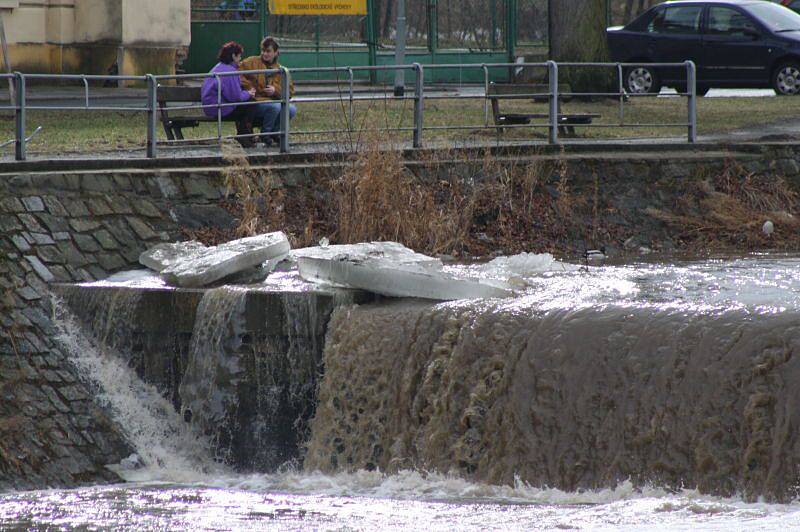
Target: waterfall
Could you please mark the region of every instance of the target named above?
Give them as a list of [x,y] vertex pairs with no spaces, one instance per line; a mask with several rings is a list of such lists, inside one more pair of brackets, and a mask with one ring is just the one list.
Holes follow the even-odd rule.
[[318,379],[320,373],[326,323],[334,307],[344,302],[328,294],[262,292],[231,287],[223,287],[206,291],[199,305],[186,370],[179,390],[184,417],[210,438],[220,460],[244,471],[271,471],[300,459],[301,444],[308,438],[308,421],[314,412]]
[[388,472],[411,469],[453,474],[477,481],[512,485],[516,478],[533,486],[548,486],[570,491],[606,487],[630,479],[635,483],[692,488],[723,494],[767,495],[780,499],[795,497],[800,481],[797,470],[800,388],[800,317],[797,311],[761,312],[746,310],[628,304],[552,309],[541,308],[523,298],[509,302],[441,304],[435,305],[408,301],[338,309],[331,319],[324,357],[325,370],[304,468],[323,471],[377,469]]
[[104,297],[100,294],[85,293],[84,310],[90,307],[96,318],[93,323],[97,333],[97,339],[89,337],[60,299],[54,299],[55,318],[59,333],[56,339],[78,369],[78,374],[96,390],[96,400],[109,409],[116,421],[121,427],[138,456],[117,468],[122,477],[130,480],[153,479],[176,481],[191,481],[211,475],[216,476],[226,470],[211,459],[209,444],[182,421],[171,404],[154,386],[144,383],[128,364],[128,358],[109,345],[121,345],[120,341],[130,329],[132,313],[136,311],[139,295],[134,290],[117,290],[113,297]]
[[[198,308],[186,369],[179,391],[182,402],[183,418],[209,437],[219,459],[228,463],[232,461],[236,439],[248,427],[240,426],[238,411],[249,406],[244,402],[240,402],[239,385],[247,385],[247,355],[253,340],[245,332],[245,312],[246,292],[235,288],[223,287],[206,291]],[[253,397],[253,389],[242,394],[247,398]]]

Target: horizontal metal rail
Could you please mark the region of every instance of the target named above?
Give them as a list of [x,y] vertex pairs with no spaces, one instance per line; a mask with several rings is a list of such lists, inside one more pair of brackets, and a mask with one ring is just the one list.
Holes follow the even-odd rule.
[[[5,79],[13,89],[13,101],[0,109],[13,111],[15,115],[14,139],[0,143],[0,148],[14,144],[16,160],[26,160],[27,144],[42,128],[38,127],[31,136],[26,136],[27,111],[88,111],[143,112],[147,114],[146,157],[157,158],[159,145],[174,146],[215,141],[219,144],[228,139],[251,139],[266,136],[277,138],[281,152],[289,152],[291,136],[299,137],[320,136],[369,131],[412,133],[412,146],[422,147],[424,131],[495,129],[548,128],[548,143],[559,144],[559,130],[565,127],[597,128],[687,128],[687,142],[697,142],[696,97],[696,68],[693,62],[671,63],[560,63],[548,62],[421,65],[421,64],[290,68],[192,74],[129,76],[34,74],[0,74],[0,82]],[[625,102],[632,98],[654,97],[658,94],[630,94],[625,92],[623,78],[627,69],[646,64],[653,68],[685,68],[687,90],[673,96],[687,98],[687,122],[663,123],[625,123]],[[222,79],[250,74],[271,76],[281,75],[281,98],[272,102],[280,104],[279,127],[276,132],[229,135],[223,132],[224,110],[233,108],[258,105],[264,102],[252,100],[239,102],[224,101],[222,93]],[[160,141],[157,134],[158,114],[193,110],[203,112],[207,118],[216,118],[217,136]],[[342,103],[347,105],[347,123],[345,128],[290,131],[289,105],[306,104]],[[371,129],[355,127],[356,104],[376,101],[413,102],[412,125]],[[581,98],[617,98],[619,103],[619,120],[615,123],[568,123],[561,120],[560,101]],[[483,102],[483,124],[451,124],[424,125],[425,100],[474,100]],[[77,81],[83,84],[83,105],[59,105],[29,104],[27,80]],[[90,83],[99,81],[146,83],[147,96],[145,105],[135,104],[130,106],[92,105]],[[547,104],[546,121],[520,124],[491,123],[489,118],[491,102],[499,99],[540,101]],[[616,74],[618,91],[601,90],[596,92],[560,91],[559,68],[575,69],[600,68],[612,70]],[[192,79],[200,80],[214,79],[216,91],[215,101],[184,105],[172,105],[158,98],[159,87]],[[491,90],[490,73],[498,69],[531,69],[544,71],[542,90],[499,95]],[[456,93],[426,92],[426,74],[431,71],[456,71],[482,70],[483,83],[472,85],[474,93]],[[384,92],[366,93],[355,90],[357,72],[410,71],[414,75],[413,91],[394,94],[394,88],[387,85]],[[290,77],[296,73],[334,73],[340,82],[335,95],[306,96],[290,97]]]

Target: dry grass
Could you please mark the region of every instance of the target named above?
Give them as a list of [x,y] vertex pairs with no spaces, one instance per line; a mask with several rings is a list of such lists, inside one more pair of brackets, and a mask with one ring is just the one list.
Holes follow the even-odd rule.
[[[553,250],[570,235],[585,230],[573,211],[585,208],[585,200],[570,193],[566,167],[562,160],[553,163],[535,159],[498,159],[485,149],[482,157],[474,158],[465,153],[446,150],[428,152],[414,165],[404,165],[399,152],[385,152],[376,147],[384,143],[374,142],[365,147],[334,183],[332,189],[336,204],[334,241],[345,243],[385,239],[398,241],[411,248],[429,254],[444,254],[460,257],[490,256],[500,252],[510,253],[539,250]],[[545,184],[556,182],[557,198],[545,190]]]
[[[565,158],[496,158],[487,148],[477,158],[474,151],[434,150],[417,153],[418,160],[406,161],[393,138],[364,132],[354,139],[354,154],[348,160],[320,158],[317,168],[304,183],[278,187],[269,169],[250,167],[238,146],[226,152],[231,165],[223,175],[229,191],[228,208],[239,221],[237,229],[227,234],[211,229],[189,235],[209,243],[276,230],[284,230],[294,248],[314,245],[324,237],[338,244],[390,239],[427,254],[460,257],[482,257],[523,252],[551,252],[558,256],[571,256],[586,249],[609,244],[618,248],[632,235],[638,235],[654,249],[660,249],[659,241],[670,241],[669,246],[686,251],[780,249],[798,249],[797,196],[783,180],[749,173],[736,164],[728,163],[722,171],[682,181],[680,193],[666,191],[676,199],[644,209],[634,202],[630,208],[614,202],[620,191],[604,189],[598,168],[580,179],[570,173]],[[776,232],[768,238],[759,229],[767,218],[775,224]],[[647,195],[648,187],[644,184],[639,193]]]
[[336,208],[334,212],[335,240],[344,244],[374,240],[388,240],[400,242],[412,248],[433,253],[445,253],[461,247],[469,231],[471,217],[476,202],[475,197],[464,190],[461,180],[451,179],[439,180],[431,185],[425,183],[406,166],[400,151],[387,146],[386,140],[374,136],[346,166],[340,177],[331,181],[330,188]]
[[[543,247],[553,248],[552,240],[564,239],[568,225],[557,221],[569,217],[580,201],[570,196],[565,165],[537,161],[497,160],[488,150],[479,158],[448,150],[427,152],[420,161],[409,166],[390,138],[367,134],[357,140],[360,144],[351,158],[345,161],[322,161],[325,169],[307,184],[288,188],[272,188],[273,179],[269,169],[252,168],[237,147],[226,151],[230,166],[223,174],[229,197],[228,208],[238,220],[236,232],[229,234],[213,230],[187,232],[187,236],[209,243],[276,230],[285,230],[293,247],[312,246],[325,236],[335,244],[387,240],[396,241],[423,253],[462,256],[488,255],[498,250],[527,251]],[[543,186],[554,178],[558,180],[558,198],[554,202]]]
[[[796,248],[798,241],[797,230],[800,225],[798,214],[798,196],[781,177],[763,176],[747,171],[735,162],[727,161],[721,172],[690,182],[688,191],[671,210],[648,209],[647,214],[664,222],[677,232],[677,237],[688,249],[720,249],[734,247],[741,249],[756,249],[769,247]],[[760,229],[766,220],[771,220],[775,228],[773,235],[765,235]]]
[[250,166],[245,153],[237,143],[231,141],[223,146],[223,156],[230,165],[223,170],[223,177],[226,188],[226,197],[233,195],[239,207],[239,222],[235,232],[238,238],[253,236],[264,232],[270,226],[280,222],[280,219],[275,219],[275,213],[272,207],[274,203],[272,196],[272,174],[269,169],[254,169]]

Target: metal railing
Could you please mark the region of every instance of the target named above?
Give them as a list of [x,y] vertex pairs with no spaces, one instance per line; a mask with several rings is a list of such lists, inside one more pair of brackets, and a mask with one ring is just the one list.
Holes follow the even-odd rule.
[[[384,131],[411,132],[413,148],[423,147],[424,131],[463,129],[522,128],[547,128],[549,144],[559,144],[559,128],[564,125],[559,119],[560,112],[559,101],[565,98],[616,98],[619,102],[619,122],[614,124],[581,123],[580,127],[608,128],[613,127],[686,127],[688,143],[697,141],[696,68],[693,62],[671,63],[647,63],[650,68],[681,68],[686,70],[686,91],[677,94],[687,97],[687,118],[686,122],[637,124],[625,123],[624,103],[630,97],[655,97],[659,94],[629,94],[624,91],[624,77],[626,70],[645,63],[558,63],[550,61],[542,63],[509,63],[430,65],[424,67],[420,64],[344,67],[331,67],[263,70],[171,75],[118,76],[28,74],[0,74],[0,80],[13,80],[15,101],[10,106],[0,106],[0,111],[14,110],[15,116],[14,139],[3,143],[0,148],[14,143],[16,160],[22,161],[27,159],[27,143],[41,128],[37,129],[31,136],[26,136],[26,112],[36,110],[61,110],[146,112],[146,157],[158,158],[159,144],[176,145],[233,139],[263,136],[265,132],[242,135],[224,135],[223,126],[223,108],[258,105],[261,101],[225,102],[222,97],[222,79],[228,76],[240,76],[244,74],[282,74],[282,86],[280,102],[279,131],[267,133],[278,137],[280,153],[289,152],[291,144],[289,104],[339,102],[347,105],[347,128],[298,131],[293,135],[326,135],[355,131],[355,103],[363,100],[378,99],[373,95],[357,95],[355,89],[355,74],[360,71],[410,71],[414,74],[413,93],[406,95],[386,95],[379,98],[395,101],[413,100],[413,126],[380,129]],[[208,78],[216,78],[217,98],[214,104],[170,105],[165,112],[216,109],[217,135],[212,137],[158,141],[158,114],[165,110],[159,106],[158,87],[171,82]],[[546,73],[547,92],[527,93],[515,92],[511,98],[547,100],[547,123],[505,124],[501,126],[489,122],[490,102],[499,96],[490,94],[490,70],[501,69],[543,69]],[[473,124],[424,126],[425,100],[440,100],[476,99],[483,101],[483,123]],[[80,81],[84,88],[84,105],[52,106],[30,105],[27,101],[27,80],[52,79],[62,81]],[[90,81],[144,82],[147,87],[146,105],[142,106],[90,106]],[[437,69],[481,69],[483,73],[483,88],[470,94],[426,94],[425,73]],[[617,92],[559,92],[559,69],[563,68],[595,68],[613,69],[617,78]],[[335,95],[324,97],[290,97],[291,74],[301,72],[347,74],[347,92],[338,87]]]

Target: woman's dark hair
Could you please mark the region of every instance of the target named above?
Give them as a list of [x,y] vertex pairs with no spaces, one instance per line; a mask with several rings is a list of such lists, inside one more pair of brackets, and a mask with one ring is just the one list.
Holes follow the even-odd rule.
[[231,41],[224,44],[221,48],[218,54],[218,58],[221,63],[227,64],[231,64],[233,61],[233,56],[238,55],[243,53],[243,47],[239,44],[233,41]]
[[279,49],[279,44],[273,37],[269,36],[264,38],[261,42],[261,50],[264,50],[268,48],[272,48],[273,50],[278,51]]

